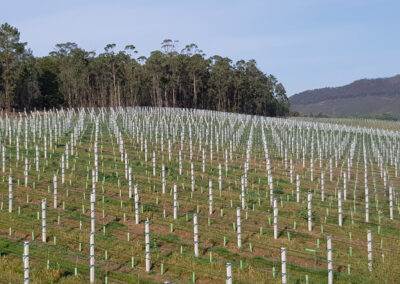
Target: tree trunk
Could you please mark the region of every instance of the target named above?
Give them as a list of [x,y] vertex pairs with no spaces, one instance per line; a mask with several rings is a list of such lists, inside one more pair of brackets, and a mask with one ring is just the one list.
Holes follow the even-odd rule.
[[196,76],[194,72],[193,77],[193,104],[194,108],[197,108],[197,87]]
[[117,86],[118,101],[118,105],[120,108],[121,104],[121,98],[120,91],[120,87],[119,82]]
[[6,107],[7,111],[9,111],[9,107],[10,108],[8,100],[9,96],[9,82],[7,78],[5,81],[5,102],[4,106]]
[[173,96],[173,107],[176,107],[176,98],[175,91],[175,87],[172,88]]
[[165,87],[164,92],[164,97],[165,103],[165,107],[168,107],[168,99],[167,94],[167,90]]
[[9,63],[7,60],[6,67],[5,85],[5,106],[8,112],[9,110],[10,112],[10,100],[9,102],[10,94],[10,83],[8,77],[10,73],[10,68]]

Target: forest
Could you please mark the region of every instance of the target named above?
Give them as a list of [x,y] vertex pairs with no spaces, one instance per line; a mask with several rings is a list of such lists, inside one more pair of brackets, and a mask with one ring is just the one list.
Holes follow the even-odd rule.
[[138,106],[173,107],[205,109],[238,113],[272,116],[286,116],[289,112],[289,103],[284,86],[273,75],[264,73],[258,68],[255,60],[240,60],[235,63],[229,58],[216,55],[209,57],[195,44],[188,44],[178,52],[178,41],[167,39],[162,42],[160,50],[152,51],[148,57],[138,55],[138,51],[134,45],[128,45],[118,51],[115,43],[107,44],[102,53],[85,50],[73,42],[59,43],[47,56],[35,57],[25,42],[21,42],[20,33],[16,27],[5,23],[0,26],[0,108],[7,111],[38,110],[60,108]]

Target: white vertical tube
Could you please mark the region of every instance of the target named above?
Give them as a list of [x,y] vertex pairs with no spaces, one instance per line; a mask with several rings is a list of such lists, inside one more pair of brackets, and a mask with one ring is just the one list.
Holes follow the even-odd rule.
[[132,197],[132,169],[133,168],[129,167],[128,172],[128,196],[130,200]]
[[166,165],[162,164],[162,194],[165,194],[166,185],[165,170],[165,166]]
[[182,175],[182,153],[180,149],[179,152],[179,175]]
[[190,144],[189,142],[190,150],[190,160],[192,160],[193,155],[193,151],[192,142],[191,135],[190,137]]
[[191,189],[193,193],[195,186],[194,171],[194,166],[192,162],[191,165]]
[[231,263],[227,263],[226,266],[226,274],[227,272],[226,284],[232,284],[232,270]]
[[312,193],[308,193],[308,198],[307,202],[308,206],[307,205],[308,211],[307,209],[308,215],[308,231],[312,231],[312,206],[311,202],[312,198]]
[[38,145],[35,145],[35,155],[36,169],[37,173],[39,170],[39,154]]
[[287,279],[286,262],[286,248],[281,248],[281,268],[282,280],[282,284],[286,284],[287,283]]
[[134,187],[134,199],[135,205],[134,203],[135,207],[135,218],[136,224],[139,224],[139,201],[138,188],[136,184]]
[[213,180],[209,179],[209,214],[212,215],[213,211],[213,201],[212,186],[212,181]]
[[332,251],[332,238],[333,237],[329,236],[327,238],[327,252],[328,270],[328,284],[333,284],[333,276]]
[[156,176],[156,162],[155,151],[153,151],[153,176]]
[[69,169],[69,146],[67,142],[65,151],[66,161],[66,169]]
[[66,183],[65,182],[65,160],[64,153],[61,157],[61,166],[62,180],[62,184]]
[[347,200],[347,179],[346,172],[344,172],[343,175],[343,196],[344,200]]
[[19,136],[17,136],[16,139],[16,152],[17,150],[16,155],[17,161],[21,160],[20,159],[19,143]]
[[9,213],[12,213],[13,207],[13,190],[12,177],[13,176],[9,175],[9,203],[8,205]]
[[325,197],[325,183],[324,176],[324,172],[321,172],[321,201],[324,201]]
[[46,227],[46,199],[42,199],[42,242],[46,243],[47,242]]
[[390,215],[390,219],[393,220],[393,190],[391,185],[389,188],[389,203]]
[[371,230],[368,230],[367,233],[367,243],[368,261],[368,267],[369,271],[372,271],[373,267],[372,263],[373,259],[372,252],[372,235]]
[[[74,154],[74,135],[76,127],[74,130],[74,133],[71,133],[71,150],[70,148],[71,152],[71,156],[75,155]],[[47,158],[46,154],[45,152],[45,157]],[[46,140],[46,135],[45,138]],[[47,147],[46,150],[47,152]]]
[[30,279],[29,278],[29,242],[24,242],[24,254],[23,258],[24,262],[24,284],[29,284]]
[[96,188],[96,170],[94,169],[92,169],[92,191],[95,192]]
[[205,150],[203,147],[202,152],[202,170],[204,174],[205,172],[205,158],[206,158],[205,154]]
[[[95,172],[96,182],[98,182],[98,146],[97,139],[98,138],[96,138],[94,150],[94,160]],[[97,135],[95,136],[97,137]]]
[[220,193],[222,189],[222,167],[220,163],[218,167],[219,175],[218,180],[219,188]]
[[342,227],[342,219],[343,221],[342,216],[342,194],[341,190],[338,190],[338,222],[340,227]]
[[57,187],[57,176],[58,175],[54,174],[53,179],[54,196],[54,201],[53,206],[56,210],[57,206],[57,194],[58,196]]
[[268,180],[270,191],[270,206],[273,206],[273,184],[272,175],[269,174],[268,176]]
[[296,200],[298,204],[300,201],[300,178],[298,174],[296,176]]
[[240,207],[237,207],[237,211],[236,209],[237,215],[237,243],[239,250],[241,247],[241,222]]
[[351,161],[349,157],[348,159],[348,178],[350,181],[351,177]]
[[198,246],[199,242],[198,237],[198,218],[197,214],[194,214],[193,218],[194,230],[194,249],[195,257],[198,257],[199,253]]
[[95,252],[94,247],[95,249],[94,238],[94,231],[90,232],[90,283],[94,283],[95,279]]
[[245,179],[243,175],[241,178],[241,198],[242,210],[245,210]]
[[174,216],[172,217],[176,220],[178,217],[178,204],[177,197],[178,199],[177,194],[177,188],[176,184],[174,184],[173,193],[173,203],[174,209],[173,214]]
[[146,272],[149,272],[150,270],[150,238],[149,225],[149,221],[146,221],[145,224],[145,256],[146,268]]
[[387,186],[387,180],[386,169],[383,173],[384,188],[385,190]]
[[128,155],[126,151],[125,154],[124,162],[125,166],[125,179],[128,179]]
[[91,205],[90,209],[91,215],[91,232],[95,232],[95,193],[93,190],[90,195],[90,201]]
[[278,199],[276,198],[274,198],[273,205],[273,221],[274,235],[274,239],[277,239],[278,237],[278,208],[277,203]]
[[368,187],[369,186],[365,185],[365,219],[368,224],[369,221],[369,196]]
[[171,142],[169,138],[168,141],[168,157],[170,162],[171,160],[171,155],[172,157],[171,148]]

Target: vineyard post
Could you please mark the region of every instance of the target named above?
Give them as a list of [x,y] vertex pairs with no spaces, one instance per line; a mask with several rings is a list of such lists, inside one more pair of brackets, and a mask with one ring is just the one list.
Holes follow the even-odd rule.
[[227,263],[226,266],[226,274],[227,272],[226,284],[232,284],[232,270],[231,263]]
[[368,267],[369,271],[372,271],[373,267],[372,263],[373,259],[372,252],[372,234],[371,230],[368,230],[367,233],[367,243],[368,261]]
[[308,195],[307,203],[308,205],[307,204],[308,220],[308,231],[312,231],[312,203],[311,205],[312,197],[312,193],[309,192]]
[[327,252],[328,270],[328,284],[332,284],[333,282],[333,276],[332,251],[332,238],[333,237],[329,236],[327,238]]
[[276,198],[274,198],[273,205],[273,221],[274,235],[274,239],[277,239],[278,237],[278,208],[277,203],[278,199]]
[[42,199],[42,242],[46,243],[47,239],[46,232],[46,199]]
[[237,207],[236,211],[237,215],[237,244],[239,250],[241,247],[241,216],[240,207]]
[[136,184],[134,187],[134,198],[135,214],[135,220],[136,224],[139,224],[139,202],[138,187]]
[[296,178],[296,200],[298,204],[300,201],[300,177],[297,173]]
[[281,263],[282,267],[281,268],[282,280],[282,284],[286,284],[287,283],[287,279],[286,262],[286,248],[281,248]]
[[173,218],[175,221],[178,217],[178,202],[177,197],[178,199],[177,192],[177,186],[178,185],[174,184],[173,193],[173,203],[174,209],[173,214]]
[[340,227],[342,227],[342,219],[343,221],[342,216],[342,194],[341,190],[338,190],[338,222]]
[[195,257],[198,257],[199,252],[198,247],[199,242],[198,239],[198,215],[196,214],[193,215],[194,232],[194,249]]
[[58,175],[54,174],[53,179],[54,195],[54,201],[53,206],[55,210],[57,207],[57,194],[58,196],[57,187],[57,176]]
[[24,253],[23,257],[24,263],[24,284],[29,284],[30,279],[29,278],[29,242],[25,241],[24,244]]
[[151,222],[147,221],[145,223],[145,256],[146,268],[146,272],[149,272],[150,270],[150,240],[149,223]]
[[8,209],[9,213],[12,213],[13,209],[13,186],[12,177],[13,176],[9,175],[9,195],[8,199],[9,199]]
[[213,200],[212,185],[212,181],[213,180],[209,179],[209,214],[212,215],[213,211]]

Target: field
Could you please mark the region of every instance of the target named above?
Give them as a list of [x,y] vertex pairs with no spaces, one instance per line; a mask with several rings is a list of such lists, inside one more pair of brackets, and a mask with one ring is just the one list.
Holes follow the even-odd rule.
[[[0,118],[1,171],[0,192],[0,283],[7,283],[156,283],[166,282],[185,283],[324,283],[330,281],[337,283],[397,283],[400,276],[400,217],[398,168],[400,151],[400,124],[395,122],[380,123],[366,120],[313,120],[269,118],[208,111],[161,108],[116,108],[112,109],[80,109],[28,114]],[[29,254],[24,253],[24,242],[29,242]],[[331,238],[332,249],[327,250],[327,240]],[[148,241],[145,232],[146,222],[149,228]],[[282,247],[285,253],[286,260],[282,261]],[[371,242],[366,240],[370,230]],[[232,277],[226,277],[230,268]]]

